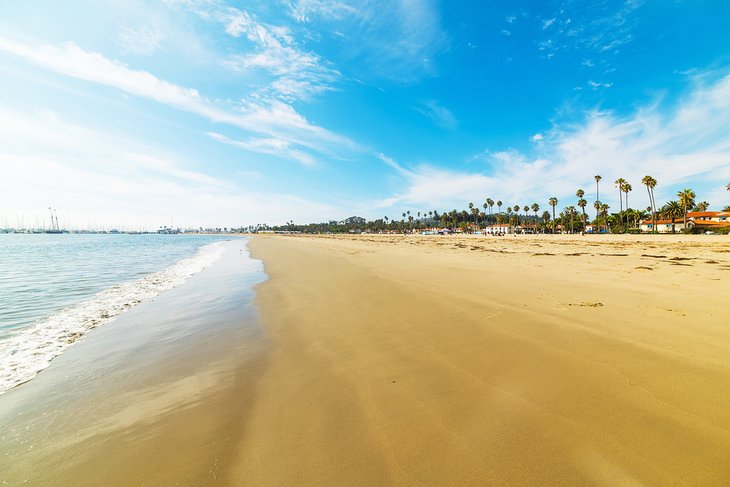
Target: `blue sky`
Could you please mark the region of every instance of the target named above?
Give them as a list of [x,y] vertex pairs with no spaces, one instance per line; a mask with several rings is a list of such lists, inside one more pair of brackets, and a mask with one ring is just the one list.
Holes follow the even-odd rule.
[[595,174],[602,175],[601,200],[619,209],[613,181],[621,176],[632,183],[631,206],[645,208],[649,202],[640,178],[648,173],[658,179],[657,200],[662,203],[687,186],[716,210],[730,202],[730,100],[730,5],[724,1],[460,1],[398,0],[358,2],[335,0],[253,0],[245,2],[206,0],[44,1],[5,1],[0,3],[0,224],[43,223],[49,205],[57,208],[63,222],[73,226],[105,225],[153,229],[165,224],[226,226],[339,219],[353,215],[396,218],[403,212],[461,209],[490,197],[511,206],[537,203],[546,208],[548,197],[557,196],[560,208],[575,203],[575,191],[581,186],[595,200]]

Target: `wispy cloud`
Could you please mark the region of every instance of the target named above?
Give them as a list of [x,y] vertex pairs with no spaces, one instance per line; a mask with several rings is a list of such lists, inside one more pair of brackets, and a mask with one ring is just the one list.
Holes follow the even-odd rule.
[[323,18],[335,20],[340,20],[349,17],[361,17],[363,12],[353,5],[337,0],[296,0],[287,3],[290,11],[290,15],[299,22],[309,22],[317,18]]
[[421,102],[415,109],[428,118],[436,125],[445,129],[452,129],[456,128],[458,122],[455,116],[450,111],[435,100],[426,100]]
[[308,153],[294,148],[292,144],[285,140],[273,138],[254,138],[246,140],[237,140],[231,139],[221,134],[213,132],[208,132],[207,135],[214,140],[254,152],[273,155],[289,159],[295,160],[305,165],[310,166],[315,164],[314,158]]
[[[52,113],[31,113],[8,110],[0,107],[0,165],[3,169],[3,176],[0,180],[0,216],[13,223],[18,215],[25,215],[27,224],[35,218],[42,225],[46,207],[52,204],[70,225],[83,228],[90,224],[100,226],[108,222],[134,229],[144,226],[151,230],[168,223],[173,216],[176,225],[196,227],[200,225],[231,226],[258,222],[263,223],[261,215],[267,215],[268,223],[279,223],[292,218],[298,221],[307,221],[323,215],[334,217],[338,213],[333,207],[299,197],[273,192],[259,192],[230,180],[201,172],[182,156],[121,136],[73,124]],[[241,169],[235,175],[249,179],[261,179],[262,175],[256,171]],[[39,194],[43,195],[39,205]]]
[[98,53],[86,51],[70,42],[59,45],[27,45],[0,36],[0,50],[20,57],[38,66],[72,77],[113,87],[136,96],[153,100],[166,105],[202,116],[213,122],[228,124],[250,132],[262,134],[322,153],[332,154],[344,148],[353,149],[356,145],[350,140],[319,126],[312,124],[289,104],[278,100],[258,101],[245,101],[233,106],[227,106],[207,99],[194,89],[180,86],[158,78],[147,71],[135,70],[118,61],[111,60]]
[[579,0],[563,3],[553,16],[540,21],[540,29],[547,36],[537,42],[539,50],[543,51],[545,57],[552,57],[564,49],[585,51],[587,56],[594,56],[600,62],[610,66],[613,61],[610,55],[618,53],[621,48],[634,40],[633,32],[639,19],[637,14],[644,1],[640,0],[626,0],[619,2],[604,2],[598,3]]
[[118,36],[118,44],[122,52],[128,54],[133,54],[145,56],[149,56],[155,53],[160,47],[165,37],[165,35],[161,27],[155,24],[150,24],[137,27],[122,26],[119,31]]
[[594,90],[603,89],[609,88],[613,86],[613,83],[603,82],[598,82],[591,80],[590,79],[587,83],[589,87],[590,87]]
[[215,18],[224,23],[226,32],[233,37],[245,37],[253,46],[254,52],[231,55],[224,64],[235,71],[261,70],[267,73],[273,78],[272,82],[256,93],[257,97],[274,98],[286,101],[307,100],[318,94],[335,89],[334,85],[340,80],[341,76],[330,64],[316,53],[304,51],[298,48],[288,27],[268,25],[258,21],[248,12],[231,7],[218,7],[215,11]]
[[303,24],[322,22],[342,26],[338,32],[346,31],[346,35],[339,36],[344,56],[362,60],[369,70],[368,74],[408,82],[437,72],[436,57],[447,49],[450,43],[448,35],[442,27],[439,10],[434,0],[379,0],[354,4],[331,0],[298,0],[289,3],[291,16]]

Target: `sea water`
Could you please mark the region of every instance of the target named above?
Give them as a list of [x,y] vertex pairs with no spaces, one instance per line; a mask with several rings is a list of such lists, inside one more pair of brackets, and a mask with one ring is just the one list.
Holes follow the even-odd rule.
[[181,283],[217,260],[223,251],[220,236],[182,235],[73,234],[0,234],[0,394],[32,378],[49,365],[50,361],[95,327],[102,325],[133,306]]

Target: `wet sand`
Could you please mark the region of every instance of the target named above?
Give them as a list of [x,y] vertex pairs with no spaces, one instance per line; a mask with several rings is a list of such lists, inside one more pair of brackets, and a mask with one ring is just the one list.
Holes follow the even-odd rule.
[[270,279],[258,287],[256,299],[272,346],[248,414],[245,437],[240,441],[227,484],[240,485],[729,485],[730,471],[730,237],[666,236],[403,237],[375,236],[331,237],[259,236],[252,243],[253,256],[263,259]]
[[264,278],[259,264],[243,258],[243,240],[228,241],[222,259],[184,283],[121,315],[118,319],[96,329],[60,356],[35,379],[0,396],[0,485],[73,486],[135,486],[202,485],[220,480],[221,471],[227,470],[245,427],[245,414],[260,370],[265,367],[267,344],[250,301],[254,300],[252,286]]

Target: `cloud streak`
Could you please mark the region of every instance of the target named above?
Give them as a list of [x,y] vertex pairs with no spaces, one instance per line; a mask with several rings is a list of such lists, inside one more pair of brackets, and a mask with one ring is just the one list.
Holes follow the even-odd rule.
[[0,50],[19,57],[42,68],[75,78],[116,88],[130,94],[202,116],[213,122],[234,126],[247,131],[266,135],[286,142],[290,145],[332,155],[342,149],[353,150],[357,145],[348,139],[311,123],[290,105],[279,100],[271,100],[266,103],[251,101],[241,103],[237,106],[224,107],[209,100],[194,89],[180,86],[158,78],[147,71],[135,70],[118,61],[111,60],[96,52],[89,52],[70,42],[59,45],[34,46],[21,43],[0,36]]

